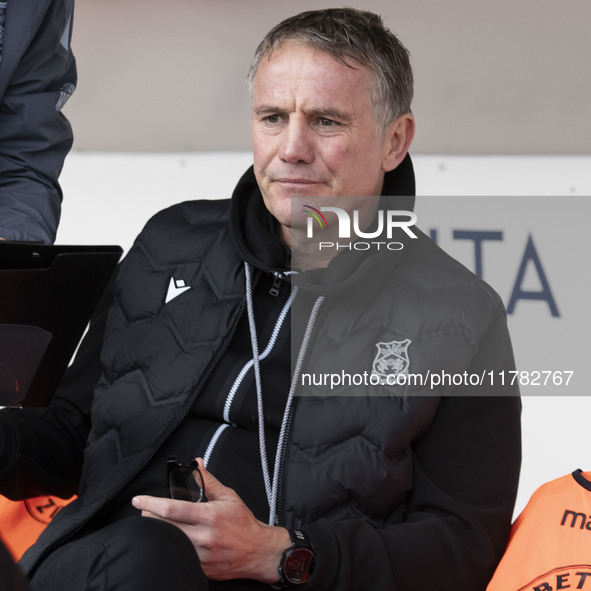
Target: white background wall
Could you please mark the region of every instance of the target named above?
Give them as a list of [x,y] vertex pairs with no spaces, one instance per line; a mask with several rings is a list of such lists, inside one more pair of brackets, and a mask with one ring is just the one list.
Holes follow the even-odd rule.
[[78,150],[182,152],[188,151],[245,150],[250,149],[245,77],[255,47],[266,32],[284,18],[304,10],[345,5],[377,11],[410,51],[417,85],[413,107],[418,123],[414,153],[447,154],[589,154],[590,139],[591,53],[591,2],[587,0],[362,0],[334,1],[300,0],[296,3],[270,0],[77,0],[73,44],[79,63],[79,86],[67,109],[76,129]]

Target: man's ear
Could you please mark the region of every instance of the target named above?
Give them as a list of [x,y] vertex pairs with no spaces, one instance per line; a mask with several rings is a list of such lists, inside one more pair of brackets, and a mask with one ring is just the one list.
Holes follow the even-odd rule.
[[388,172],[396,168],[407,154],[415,132],[415,121],[413,116],[409,113],[404,113],[388,125],[385,135],[385,144],[384,157],[382,165],[382,171]]

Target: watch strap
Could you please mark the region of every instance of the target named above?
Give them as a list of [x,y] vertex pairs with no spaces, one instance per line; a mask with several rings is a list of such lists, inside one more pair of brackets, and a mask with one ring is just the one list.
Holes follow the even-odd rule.
[[[312,572],[314,565],[314,552],[313,545],[304,533],[300,530],[287,530],[290,536],[292,545],[284,551],[278,568],[279,576],[279,581],[271,586],[272,589],[286,589],[299,587],[305,583]],[[301,572],[294,573],[292,562],[302,562]]]

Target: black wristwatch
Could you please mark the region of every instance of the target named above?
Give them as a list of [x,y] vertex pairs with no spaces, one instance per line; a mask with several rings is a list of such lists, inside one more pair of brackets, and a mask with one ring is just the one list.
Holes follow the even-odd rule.
[[288,530],[292,542],[292,546],[284,551],[278,568],[279,576],[279,581],[271,586],[272,589],[286,589],[295,587],[305,584],[313,569],[315,556],[313,546],[304,533],[298,530]]

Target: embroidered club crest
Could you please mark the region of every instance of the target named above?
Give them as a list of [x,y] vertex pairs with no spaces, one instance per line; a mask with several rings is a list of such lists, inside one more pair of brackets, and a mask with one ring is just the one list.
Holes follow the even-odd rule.
[[410,362],[408,355],[408,348],[412,341],[408,338],[401,341],[381,342],[375,344],[378,350],[372,366],[372,373],[384,378],[391,376],[403,374],[407,374],[409,370]]

